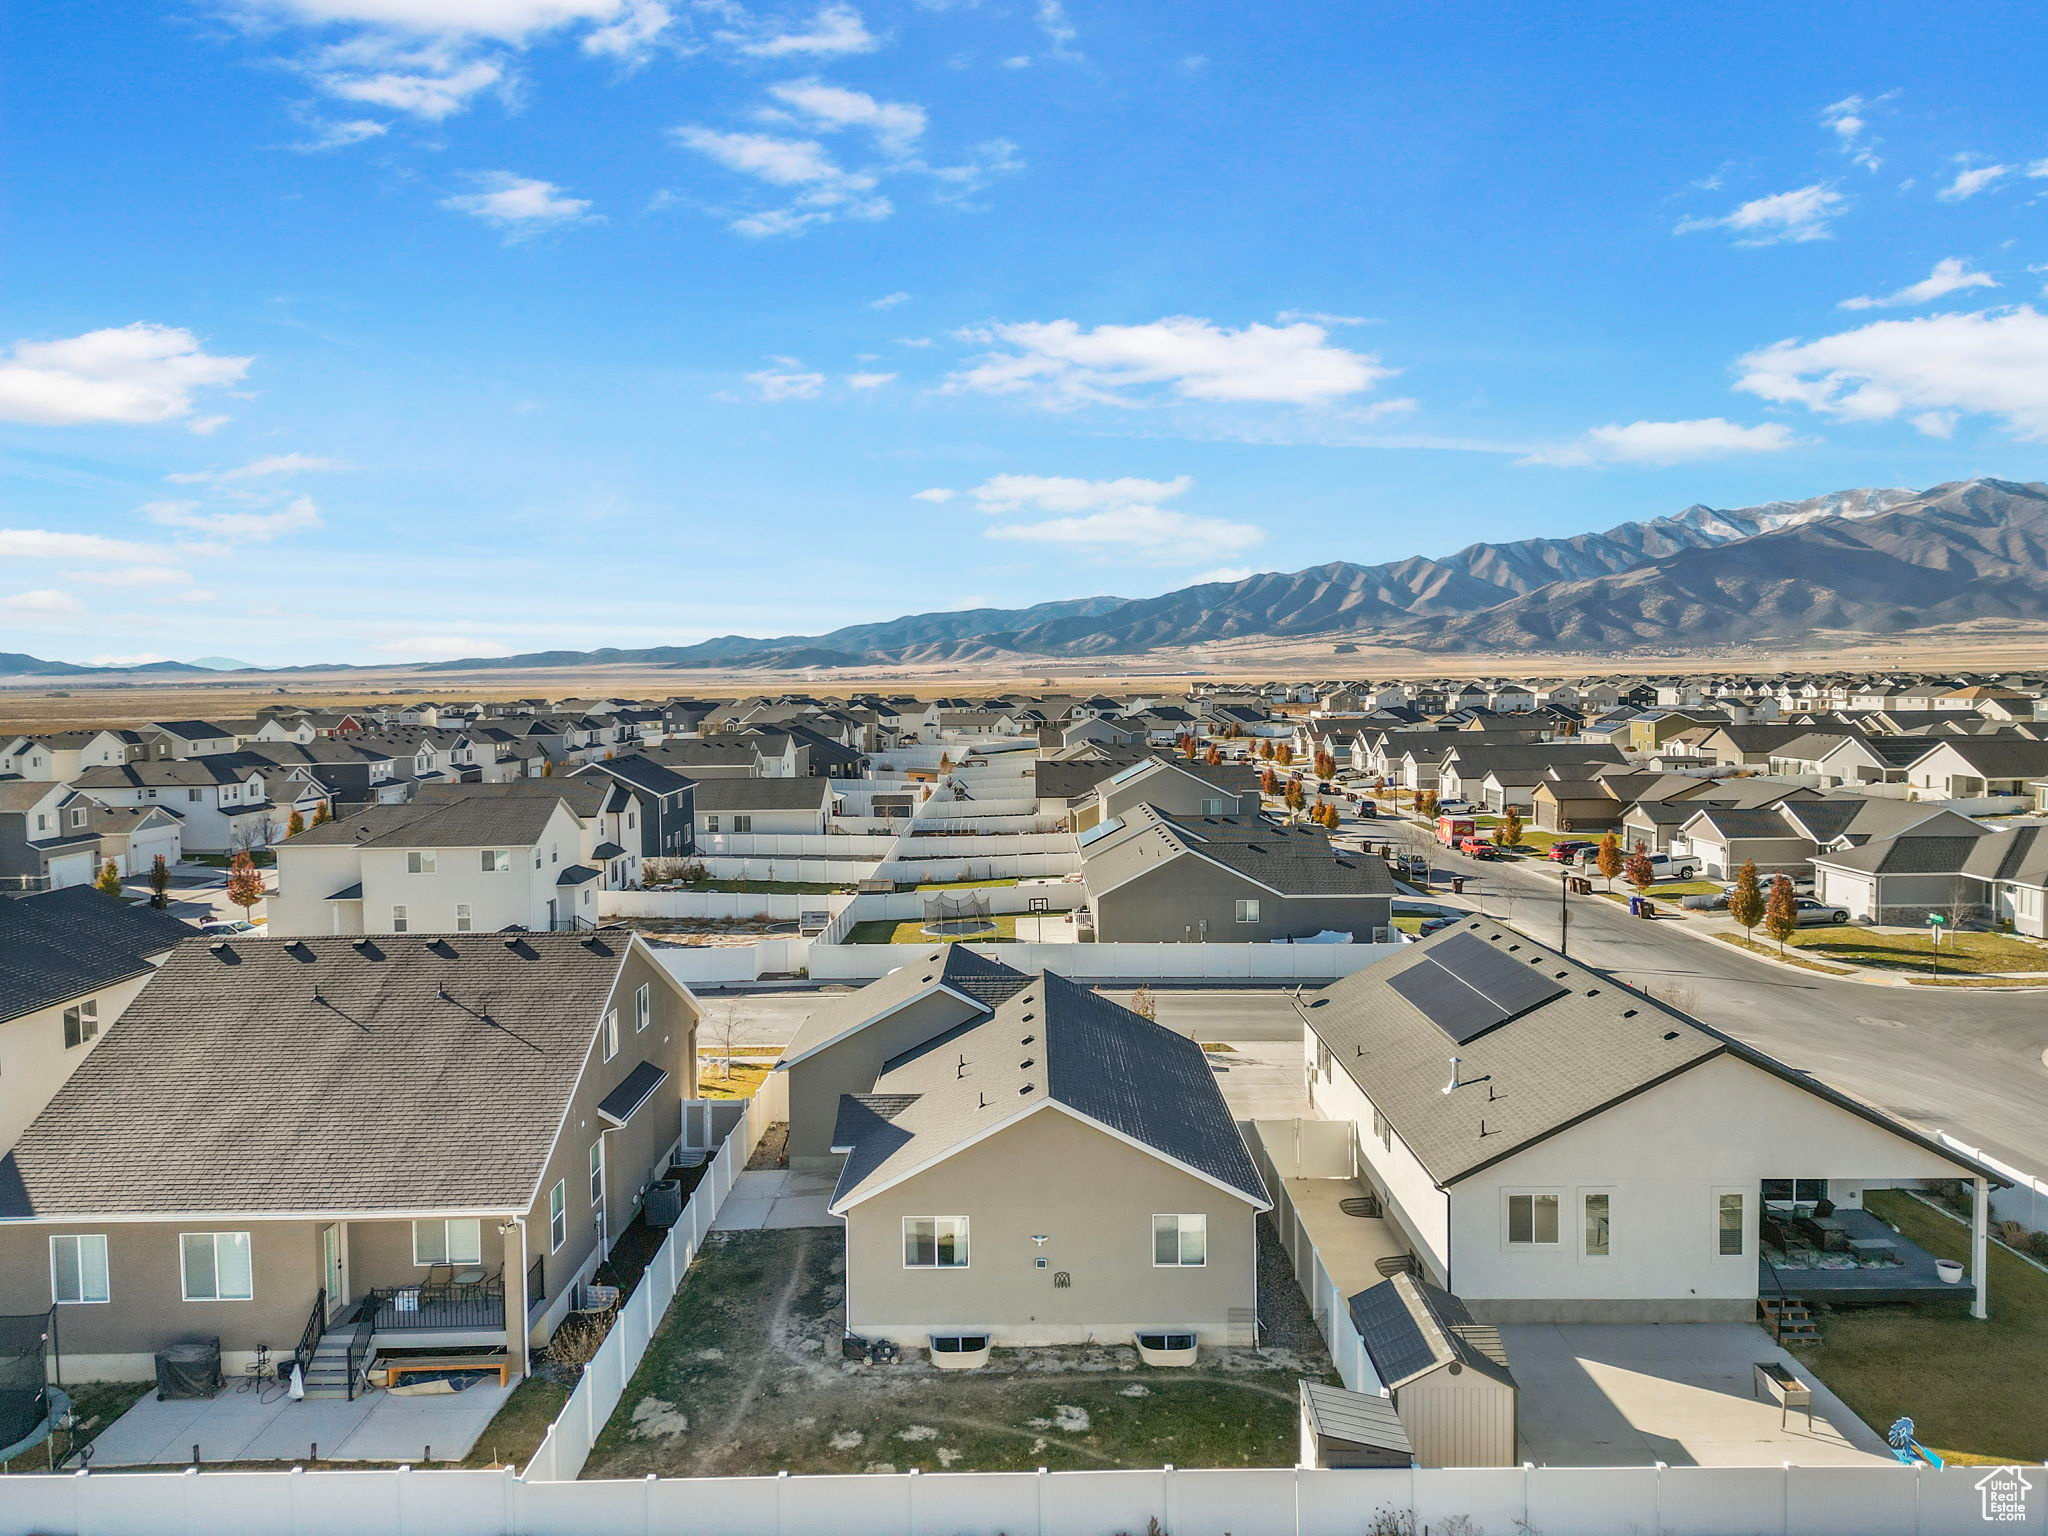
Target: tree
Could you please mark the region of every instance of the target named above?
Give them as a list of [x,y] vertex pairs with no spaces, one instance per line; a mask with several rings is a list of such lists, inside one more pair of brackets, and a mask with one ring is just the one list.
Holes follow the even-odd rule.
[[166,859],[161,855],[156,855],[152,861],[148,882],[152,892],[151,905],[160,910],[167,908],[171,877]]
[[551,778],[554,774],[554,764],[552,760],[545,760],[542,765],[541,777],[546,778]]
[[1654,882],[1655,873],[1645,845],[1638,842],[1623,865],[1624,877],[1641,893]]
[[1624,858],[1617,834],[1611,832],[1603,835],[1596,850],[1595,863],[1597,870],[1605,879],[1607,889],[1611,892],[1614,878],[1623,871]]
[[1437,791],[1432,790],[1418,791],[1416,799],[1416,811],[1426,819],[1434,819],[1437,813],[1438,799]]
[[1132,995],[1129,1005],[1130,1011],[1145,1019],[1156,1022],[1156,996],[1149,987],[1140,986]]
[[1186,733],[1180,739],[1180,746],[1183,756],[1189,760],[1193,760],[1196,754],[1198,744],[1195,736],[1191,733]]
[[1275,795],[1279,793],[1279,784],[1278,777],[1273,768],[1269,767],[1263,770],[1260,779],[1261,792],[1266,795]]
[[1262,760],[1271,761],[1275,758],[1274,745],[1271,738],[1262,739],[1258,751],[1258,755]]
[[1207,766],[1219,766],[1223,761],[1220,749],[1212,743],[1207,749],[1203,760]]
[[1318,777],[1324,779],[1332,778],[1336,772],[1336,761],[1334,755],[1325,749],[1316,754],[1313,766]]
[[245,850],[234,855],[229,866],[226,891],[229,900],[244,909],[245,914],[255,905],[265,899],[265,890],[261,874],[255,867],[250,854]]
[[331,819],[331,802],[323,798],[316,806],[312,822],[313,827],[327,824]]
[[288,837],[297,836],[305,830],[305,823],[302,814],[296,809],[290,813],[287,824],[286,833]]
[[1289,810],[1300,811],[1304,805],[1306,798],[1299,779],[1292,779],[1287,783],[1284,801]]
[[1493,840],[1498,847],[1511,848],[1518,846],[1523,837],[1523,823],[1519,808],[1508,806],[1496,828]]
[[1291,766],[1294,758],[1294,750],[1291,744],[1283,741],[1275,748],[1275,760],[1280,766],[1285,767]]
[[1753,931],[1765,914],[1765,898],[1754,861],[1750,858],[1741,866],[1728,905],[1729,914],[1746,932]]
[[1799,929],[1795,891],[1791,879],[1780,873],[1772,882],[1763,915],[1763,925],[1767,934],[1777,941],[1781,956],[1786,942]]
[[105,895],[119,897],[122,881],[118,866],[111,859],[103,864],[94,882],[96,888]]

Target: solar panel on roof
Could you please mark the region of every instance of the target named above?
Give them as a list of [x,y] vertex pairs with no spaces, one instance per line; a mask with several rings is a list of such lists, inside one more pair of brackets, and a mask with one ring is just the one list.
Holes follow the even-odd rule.
[[1513,1018],[1564,993],[1568,988],[1560,981],[1511,956],[1474,934],[1462,933],[1444,941],[1431,952],[1432,959],[1501,1008],[1503,1018]]
[[1376,1373],[1383,1383],[1400,1383],[1438,1363],[1437,1353],[1421,1330],[1400,1289],[1391,1281],[1386,1281],[1352,1297],[1348,1307]]
[[1153,760],[1147,759],[1132,764],[1111,775],[1109,783],[1119,784],[1155,765]]
[[1503,1022],[1509,1016],[1499,1005],[1435,962],[1433,956],[1389,978],[1389,986],[1459,1045]]
[[1120,818],[1112,817],[1080,833],[1077,838],[1078,845],[1084,847],[1122,828],[1125,822]]

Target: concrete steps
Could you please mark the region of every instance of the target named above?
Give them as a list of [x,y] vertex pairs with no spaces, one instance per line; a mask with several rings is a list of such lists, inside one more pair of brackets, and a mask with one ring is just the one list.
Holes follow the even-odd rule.
[[343,1330],[335,1330],[323,1335],[304,1374],[305,1395],[307,1399],[346,1399],[349,1395],[349,1380],[348,1357],[355,1330],[351,1327]]

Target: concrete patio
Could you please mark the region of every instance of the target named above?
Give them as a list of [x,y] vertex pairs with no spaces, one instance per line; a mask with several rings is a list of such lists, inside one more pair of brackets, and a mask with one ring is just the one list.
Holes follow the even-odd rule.
[[[1755,1325],[1732,1324],[1512,1325],[1500,1329],[1520,1389],[1518,1453],[1528,1461],[1551,1466],[1640,1466],[1652,1464],[1715,1466],[1856,1466],[1896,1464],[1884,1442],[1829,1390],[1808,1361],[1786,1353]],[[1753,1396],[1753,1366],[1763,1360],[1784,1363],[1814,1390],[1811,1429],[1802,1410],[1783,1415],[1776,1401]]]
[[759,1169],[740,1172],[711,1225],[714,1232],[774,1228],[837,1227],[841,1221],[826,1211],[837,1177],[830,1173],[775,1169]]
[[229,1387],[211,1400],[177,1399],[159,1402],[153,1391],[98,1435],[93,1444],[93,1467],[190,1465],[196,1444],[201,1461],[307,1461],[316,1453],[320,1461],[439,1462],[459,1460],[468,1454],[512,1390],[487,1378],[455,1395],[397,1396],[374,1388],[353,1400],[317,1399],[295,1402],[282,1392],[266,1403],[261,1393]]

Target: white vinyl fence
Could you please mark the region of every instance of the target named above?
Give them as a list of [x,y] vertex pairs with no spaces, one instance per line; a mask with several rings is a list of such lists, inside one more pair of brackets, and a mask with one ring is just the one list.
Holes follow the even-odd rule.
[[823,858],[700,857],[692,861],[702,866],[710,878],[726,880],[767,880],[833,884],[853,884],[873,876],[880,863],[870,858],[827,859]]
[[[1653,1466],[1632,1468],[1373,1469],[1218,1469],[865,1475],[549,1482],[501,1471],[409,1470],[33,1475],[4,1479],[0,1536],[188,1536],[261,1531],[268,1536],[958,1536],[1104,1536],[1156,1527],[1170,1536],[1360,1536],[1379,1513],[1409,1516],[1414,1532],[1527,1532],[1560,1536],[1965,1536],[1986,1531],[1986,1468]],[[2015,1529],[2034,1529],[2048,1507],[2041,1469],[2033,1469]]]
[[1348,1299],[1333,1280],[1295,1210],[1284,1181],[1289,1176],[1349,1176],[1353,1170],[1350,1139],[1354,1132],[1349,1123],[1299,1121],[1255,1123],[1247,1144],[1274,1203],[1271,1218],[1344,1385],[1353,1391],[1378,1395],[1385,1390],[1348,1310]]
[[[1399,952],[1402,946],[1362,944],[1294,945],[1005,943],[970,947],[1020,971],[1050,970],[1074,980],[1088,982],[1202,980],[1334,980]],[[916,947],[899,945],[812,945],[809,969],[812,980],[869,980],[899,967],[917,953]]]
[[857,899],[850,894],[792,894],[666,890],[600,891],[598,901],[601,920],[640,918],[671,919],[728,919],[761,917],[783,921],[796,921],[805,914],[822,911],[837,914]]
[[1989,1198],[1991,1213],[1995,1220],[2013,1220],[2033,1231],[2048,1230],[2048,1182],[2026,1173],[1979,1149],[1969,1146],[1943,1130],[1937,1133],[1943,1144],[1985,1164],[2011,1181],[2011,1188],[1991,1190]]
[[[683,1211],[656,1253],[524,1472],[528,1482],[571,1481],[579,1475],[597,1436],[617,1405],[724,1199],[777,1112],[776,1104],[766,1095],[739,1103],[737,1117]],[[786,1078],[778,1075],[770,1079],[774,1099],[786,1094]]]

